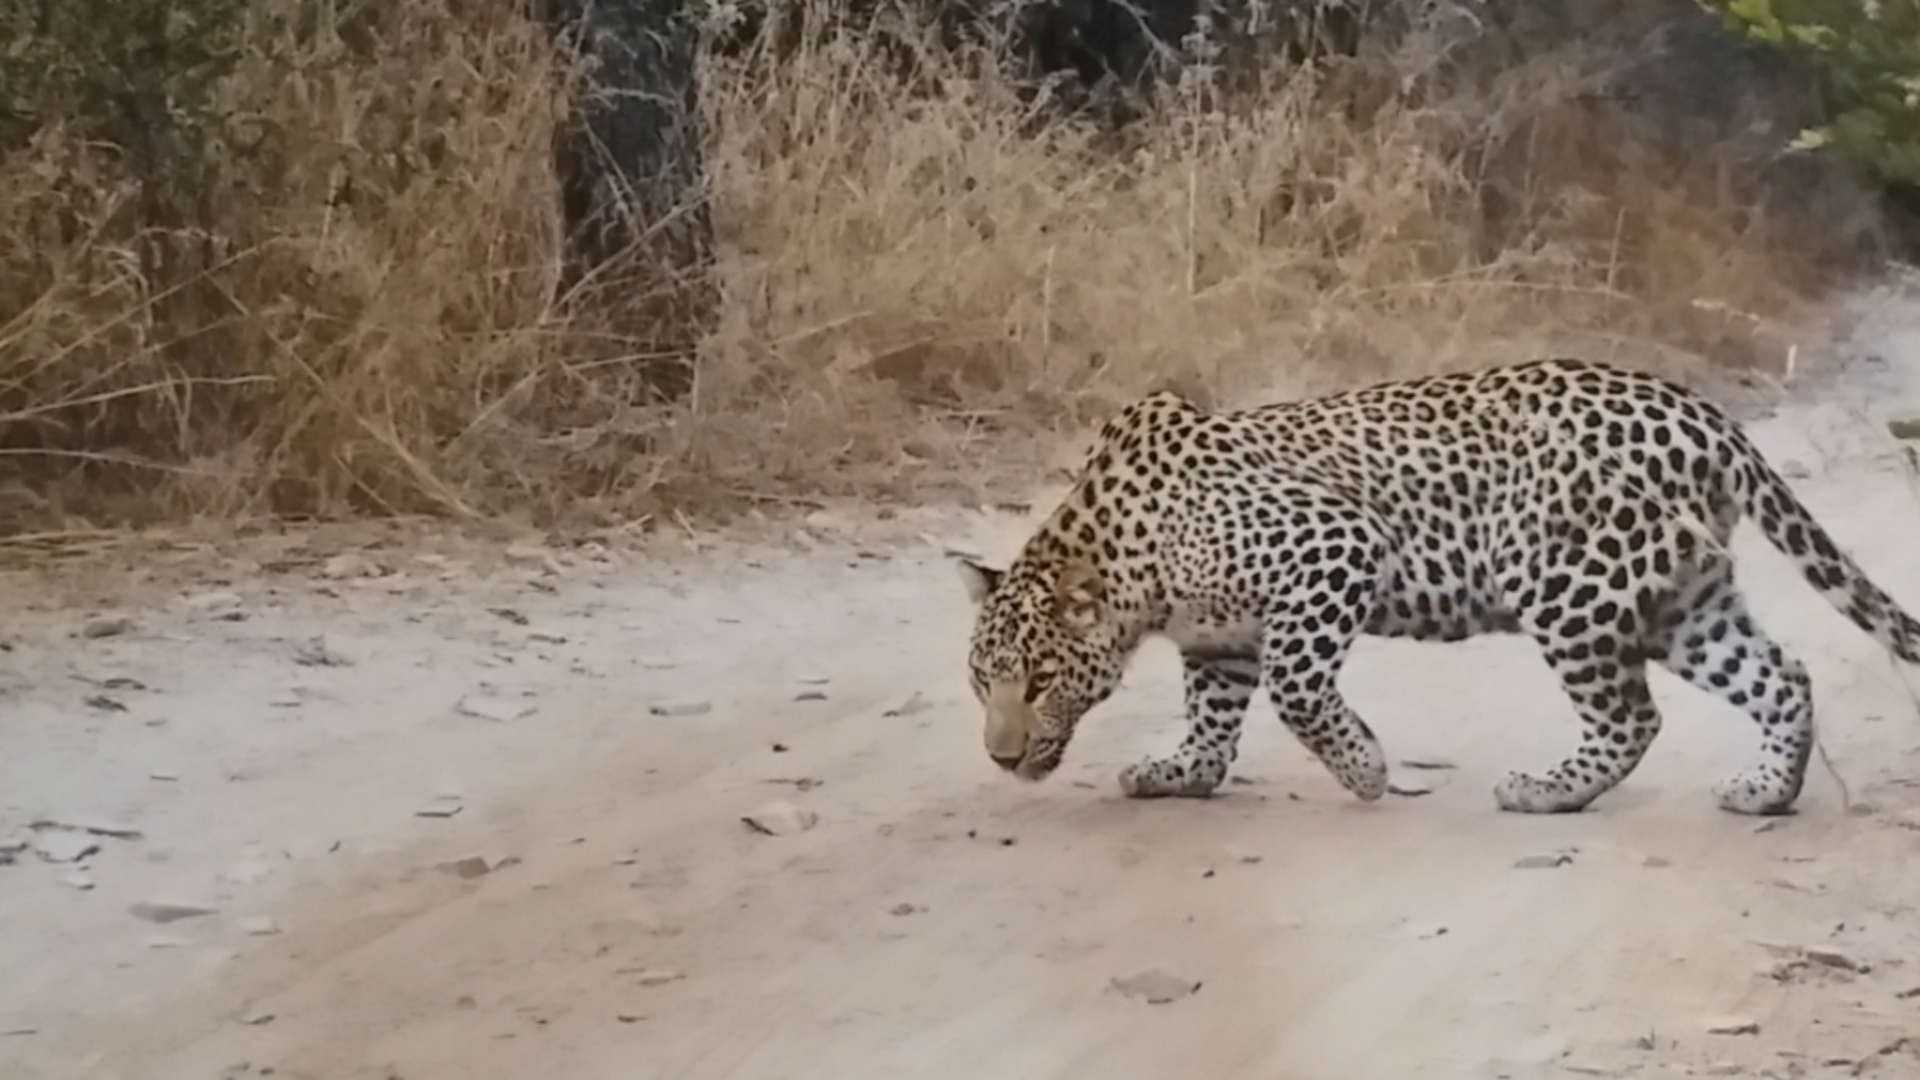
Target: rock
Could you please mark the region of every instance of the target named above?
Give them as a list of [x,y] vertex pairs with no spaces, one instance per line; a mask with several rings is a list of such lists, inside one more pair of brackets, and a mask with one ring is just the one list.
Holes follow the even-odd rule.
[[890,718],[902,717],[908,717],[930,709],[932,705],[916,690],[908,699],[899,706],[886,711],[883,715]]
[[84,639],[99,639],[123,635],[133,629],[134,623],[130,617],[123,615],[100,615],[89,619],[82,625],[81,634]]
[[754,831],[771,836],[783,836],[796,834],[813,828],[818,822],[818,815],[785,801],[774,801],[743,817],[742,821]]
[[1834,949],[1819,947],[1810,947],[1803,950],[1803,954],[1808,961],[1827,967],[1863,974],[1872,971],[1872,964],[1857,960],[1846,954]]
[[1515,869],[1540,869],[1555,868],[1573,863],[1571,856],[1564,853],[1558,853],[1551,855],[1537,855],[1524,857],[1516,861],[1513,865]]
[[64,876],[60,879],[63,884],[81,891],[90,891],[95,887],[95,883],[90,876],[82,872],[74,872]]
[[130,905],[129,912],[136,917],[153,923],[166,924],[182,920],[217,914],[217,909],[212,907],[190,904],[160,901],[141,901]]
[[34,852],[45,862],[60,864],[79,862],[98,852],[101,846],[97,839],[85,833],[59,828],[50,828],[36,831],[33,841]]
[[271,875],[275,868],[275,863],[263,858],[251,858],[236,864],[220,872],[218,876],[222,882],[243,886],[255,884]]
[[320,572],[323,577],[335,580],[381,576],[382,569],[360,553],[354,552],[344,552],[329,559],[322,565]]
[[1449,760],[1437,758],[1409,758],[1401,760],[1400,764],[1405,768],[1428,771],[1443,771],[1456,769],[1457,765]]
[[671,699],[654,703],[648,707],[649,713],[655,716],[669,718],[683,718],[704,715],[711,711],[712,706],[709,701],[701,699]]
[[86,818],[39,818],[30,823],[30,828],[37,830],[50,829],[67,830],[116,839],[131,841],[142,839],[142,831],[131,826],[107,821],[99,821]]
[[239,924],[241,932],[249,936],[274,936],[281,932],[280,928],[274,919],[268,916],[253,916],[241,920]]
[[441,864],[440,868],[462,879],[472,879],[484,876],[493,868],[487,859],[481,856],[471,856]]
[[1754,1035],[1760,1032],[1760,1023],[1751,1017],[1736,1015],[1728,1015],[1710,1018],[1703,1022],[1703,1028],[1708,1034],[1728,1036]]
[[427,804],[415,811],[415,816],[444,819],[456,816],[463,810],[463,802],[458,796],[437,796]]
[[1514,1064],[1535,1065],[1546,1065],[1566,1057],[1571,1053],[1571,1045],[1566,1035],[1549,1031],[1528,1038],[1501,1056],[1503,1060]]
[[209,612],[240,607],[244,602],[242,596],[232,591],[219,590],[198,594],[185,598],[183,602],[186,607],[197,612]]
[[509,701],[491,697],[468,695],[460,699],[455,706],[455,711],[466,716],[498,723],[505,723],[522,719],[538,711],[538,706],[521,701]]
[[827,700],[827,696],[824,692],[817,690],[802,691],[793,698],[797,702],[814,702]]
[[127,712],[127,706],[111,696],[104,694],[95,694],[84,697],[83,703],[96,710],[106,712]]
[[1417,783],[1408,785],[1398,784],[1390,784],[1388,788],[1388,794],[1403,797],[1419,797],[1428,795],[1433,792],[1433,787]]
[[633,974],[634,981],[638,986],[647,987],[659,986],[682,980],[686,977],[684,973],[676,970],[660,968],[658,969],[643,969]]
[[296,646],[294,657],[296,663],[303,666],[344,667],[353,665],[353,660],[329,647],[324,636],[316,636]]
[[1196,993],[1203,986],[1200,981],[1177,976],[1159,968],[1153,968],[1128,977],[1117,977],[1111,980],[1111,986],[1125,996],[1150,1004],[1162,1004],[1174,1002]]
[[241,1024],[251,1026],[260,1026],[271,1022],[275,1017],[273,1013],[261,1010],[249,1010],[240,1014],[238,1019]]
[[1417,922],[1406,925],[1406,931],[1417,940],[1431,940],[1447,934],[1450,930],[1445,925],[1431,922]]
[[911,903],[903,902],[892,907],[889,913],[894,916],[899,917],[909,916],[917,913],[923,909]]

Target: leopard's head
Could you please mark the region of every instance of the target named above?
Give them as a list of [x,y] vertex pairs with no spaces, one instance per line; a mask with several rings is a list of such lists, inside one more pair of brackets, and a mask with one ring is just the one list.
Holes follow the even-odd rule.
[[1024,558],[1005,571],[961,559],[958,567],[963,583],[978,609],[969,654],[970,684],[986,711],[984,739],[988,755],[1005,770],[1026,780],[1042,780],[1057,768],[1083,714],[1109,697],[1120,681],[1126,654],[1113,618],[1107,588],[1097,570],[1085,562],[1046,567]]

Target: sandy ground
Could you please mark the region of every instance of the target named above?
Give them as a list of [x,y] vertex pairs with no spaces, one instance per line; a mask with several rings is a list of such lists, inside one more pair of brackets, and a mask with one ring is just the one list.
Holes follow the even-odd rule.
[[[1003,778],[985,758],[963,671],[970,608],[941,552],[948,545],[1004,559],[1029,525],[1018,515],[926,511],[880,522],[818,517],[802,542],[635,555],[307,532],[153,554],[136,574],[16,572],[0,577],[0,835],[29,843],[0,869],[0,1078],[373,1080],[1225,1077],[1337,1080],[1716,1076],[1920,1076],[1920,719],[1908,674],[1820,601],[1749,528],[1739,538],[1743,577],[1763,618],[1813,669],[1829,752],[1852,797],[1817,770],[1796,817],[1761,823],[1716,810],[1708,785],[1746,760],[1755,736],[1739,715],[1668,678],[1655,683],[1669,724],[1643,769],[1586,815],[1537,819],[1496,813],[1489,788],[1506,769],[1549,765],[1573,741],[1572,711],[1530,647],[1507,639],[1443,646],[1364,641],[1344,682],[1397,761],[1396,783],[1425,793],[1358,805],[1269,719],[1249,732],[1235,783],[1213,801],[1132,803],[1117,795],[1115,771],[1179,738],[1178,673],[1170,648],[1154,645],[1045,786]],[[1920,479],[1878,420],[1920,400],[1920,319],[1883,317],[1862,328],[1852,373],[1775,409],[1755,430],[1825,522],[1889,589],[1920,610]],[[766,836],[741,820],[776,799],[816,816],[811,829]],[[1197,993],[1152,1005],[1113,983],[1156,968]]]

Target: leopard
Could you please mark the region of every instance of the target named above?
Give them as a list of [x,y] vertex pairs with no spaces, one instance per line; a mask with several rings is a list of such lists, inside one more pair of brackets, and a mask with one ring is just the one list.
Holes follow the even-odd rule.
[[1720,808],[1740,815],[1792,814],[1816,745],[1811,681],[1806,666],[1760,626],[1736,582],[1729,537],[1747,518],[1826,601],[1901,660],[1920,664],[1920,625],[1841,549],[1723,406],[1671,377],[1597,361],[1551,356],[1472,370],[1406,377],[1273,404],[1215,410],[1170,389],[1142,394],[1104,422],[1063,496],[1001,569],[968,554],[955,560],[975,616],[968,649],[969,687],[985,713],[984,748],[1000,770],[1031,782],[1055,773],[1082,717],[1112,696],[1137,649],[1152,636],[1172,641],[1180,655],[1187,729],[1176,749],[1120,770],[1119,789],[1127,798],[1210,797],[1237,760],[1244,718],[1261,686],[1281,723],[1351,796],[1373,803],[1390,790],[1382,743],[1341,694],[1337,678],[1360,636],[1448,643],[1491,634],[1531,638],[1578,716],[1578,744],[1543,774],[1507,771],[1492,788],[1499,810],[1529,814],[1578,813],[1631,776],[1663,727],[1648,681],[1656,665],[1746,714],[1759,729],[1758,757],[1712,787]]

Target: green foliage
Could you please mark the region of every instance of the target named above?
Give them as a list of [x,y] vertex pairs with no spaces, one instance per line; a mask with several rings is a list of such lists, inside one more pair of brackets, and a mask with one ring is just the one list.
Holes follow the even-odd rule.
[[1830,146],[1862,162],[1885,181],[1920,185],[1920,0],[1697,0],[1703,6],[1720,14],[1731,28],[1742,35],[1810,57],[1818,67],[1828,99],[1828,123],[1803,133],[1796,145],[1808,148]]

